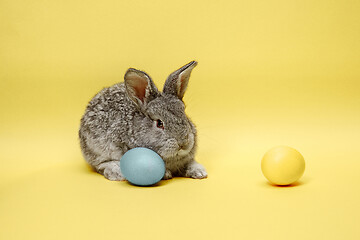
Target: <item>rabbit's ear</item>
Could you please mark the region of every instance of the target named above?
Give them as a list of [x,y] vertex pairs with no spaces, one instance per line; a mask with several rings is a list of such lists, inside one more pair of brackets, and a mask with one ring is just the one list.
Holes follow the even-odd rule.
[[197,61],[192,61],[174,72],[170,74],[166,81],[164,86],[163,93],[177,96],[180,99],[182,99],[186,90],[192,69],[197,65]]
[[131,100],[135,102],[135,104],[141,108],[143,108],[149,102],[155,98],[159,95],[159,92],[151,79],[146,73],[136,69],[130,68],[126,73],[124,79],[125,81],[125,85],[127,93]]

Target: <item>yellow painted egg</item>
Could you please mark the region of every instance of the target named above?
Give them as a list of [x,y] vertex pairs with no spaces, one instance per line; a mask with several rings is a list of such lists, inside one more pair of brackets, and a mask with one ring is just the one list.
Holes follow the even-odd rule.
[[271,183],[278,185],[289,185],[295,182],[300,179],[304,172],[305,168],[305,161],[302,155],[296,150],[290,147],[284,146],[279,146],[271,149],[263,156],[261,163],[261,168],[264,175]]

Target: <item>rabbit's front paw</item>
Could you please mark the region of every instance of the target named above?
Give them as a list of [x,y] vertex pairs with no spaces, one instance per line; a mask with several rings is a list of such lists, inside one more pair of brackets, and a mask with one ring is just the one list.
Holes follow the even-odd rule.
[[189,164],[185,172],[185,177],[188,177],[196,179],[202,179],[207,177],[207,173],[204,167],[200,164],[194,161],[193,162]]
[[113,181],[124,181],[125,179],[125,178],[122,174],[120,169],[119,162],[117,161],[110,161],[112,162],[107,162],[100,164],[98,168],[103,174],[106,179]]
[[165,180],[172,179],[173,178],[172,174],[170,170],[166,169],[163,179]]
[[121,173],[121,172],[114,169],[105,169],[104,174],[105,178],[109,179],[107,180],[116,181],[124,181],[125,179],[125,178]]

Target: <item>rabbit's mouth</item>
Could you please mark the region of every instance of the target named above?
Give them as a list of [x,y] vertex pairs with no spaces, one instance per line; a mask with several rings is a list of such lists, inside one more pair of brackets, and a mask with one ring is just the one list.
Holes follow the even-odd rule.
[[190,152],[193,148],[193,143],[190,142],[190,143],[183,146],[180,146],[179,149],[177,153],[178,156],[183,157],[189,154]]
[[196,137],[192,134],[189,134],[189,135],[185,141],[181,143],[177,142],[175,139],[169,139],[163,147],[159,149],[158,153],[165,159],[169,159],[181,157],[180,158],[187,156],[194,148],[195,142],[194,138]]
[[191,150],[192,149],[185,149],[187,150],[180,149],[177,154],[178,156],[183,157],[189,154]]
[[193,134],[189,134],[189,135],[186,142],[182,144],[179,144],[179,149],[177,153],[178,156],[182,157],[188,155],[194,147],[194,136]]

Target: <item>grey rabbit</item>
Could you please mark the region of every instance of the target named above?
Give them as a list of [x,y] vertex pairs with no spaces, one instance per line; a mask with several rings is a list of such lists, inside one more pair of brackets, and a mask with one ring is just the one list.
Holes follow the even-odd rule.
[[90,101],[82,118],[79,133],[80,142],[82,153],[86,161],[98,172],[110,180],[125,180],[119,165],[119,160],[125,152],[136,147],[145,147],[151,149],[159,154],[165,162],[166,170],[163,179],[169,179],[175,176],[189,177],[199,179],[208,177],[205,168],[194,159],[197,143],[197,132],[195,126],[185,113],[185,106],[182,100],[187,87],[192,69],[197,65],[197,61],[192,61],[169,75],[164,85],[163,92],[159,91],[148,74],[142,71],[131,68],[127,70],[122,83],[118,83],[102,90]]

